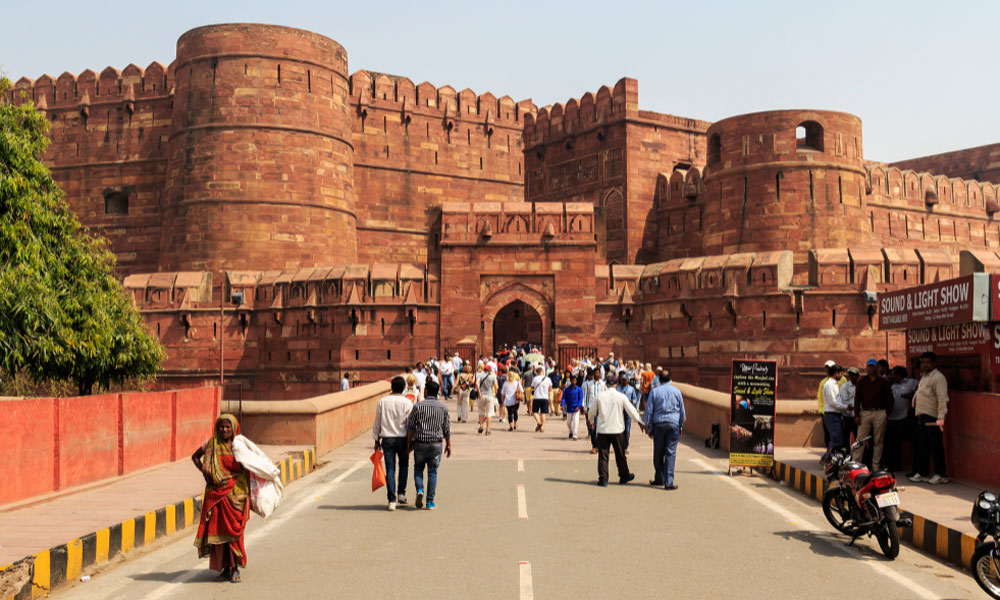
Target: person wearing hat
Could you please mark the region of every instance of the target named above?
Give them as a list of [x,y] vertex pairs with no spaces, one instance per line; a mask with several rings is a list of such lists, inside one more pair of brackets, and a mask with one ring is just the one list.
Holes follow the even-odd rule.
[[[857,437],[861,439],[871,435],[872,439],[872,471],[878,471],[881,466],[888,411],[892,409],[893,401],[890,382],[877,374],[877,359],[871,358],[866,362],[867,375],[859,378],[856,386],[854,410],[855,422],[858,426]],[[860,463],[864,456],[864,446],[859,446],[853,450],[853,460]]]
[[[836,361],[828,360],[823,364],[827,374],[820,382],[817,393],[817,398],[818,408],[824,433],[824,445],[829,447],[830,437],[830,433],[824,417],[826,411],[824,399],[824,387],[830,377],[829,373],[829,369],[837,365]],[[847,380],[842,377],[838,376],[838,385],[842,387]]]
[[635,474],[630,472],[625,454],[624,439],[625,424],[624,417],[626,412],[646,433],[646,427],[641,421],[641,416],[625,395],[615,389],[618,382],[617,376],[612,373],[606,377],[606,388],[598,393],[587,413],[588,421],[597,432],[598,462],[598,485],[604,487],[608,486],[610,449],[614,447],[619,483],[626,484],[635,478]]
[[833,450],[844,446],[844,425],[843,420],[844,406],[839,403],[841,389],[838,383],[842,369],[838,364],[828,364],[834,361],[827,361],[826,367],[828,376],[823,380],[821,391],[821,400],[820,404],[823,408],[822,418],[827,440],[827,450],[821,459],[821,463],[829,462]]

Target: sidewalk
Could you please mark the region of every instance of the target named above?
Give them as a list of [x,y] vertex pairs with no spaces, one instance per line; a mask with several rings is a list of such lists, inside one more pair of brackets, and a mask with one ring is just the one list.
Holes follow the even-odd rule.
[[[204,490],[204,481],[189,459],[185,458],[136,473],[66,490],[38,501],[30,501],[0,507],[0,568],[23,558],[60,545],[116,524],[156,511],[183,499],[200,495]],[[261,446],[262,450],[275,462],[302,452],[307,446]]]
[[[906,489],[900,493],[901,509],[920,516],[957,531],[974,536],[978,533],[973,526],[970,519],[974,499],[983,488],[974,484],[969,484],[953,480],[949,483],[933,486],[926,483],[913,483],[908,481],[904,473],[897,473],[897,486]],[[823,470],[818,462],[824,450],[816,448],[798,448],[780,447],[775,449],[775,459],[790,466],[823,478]]]

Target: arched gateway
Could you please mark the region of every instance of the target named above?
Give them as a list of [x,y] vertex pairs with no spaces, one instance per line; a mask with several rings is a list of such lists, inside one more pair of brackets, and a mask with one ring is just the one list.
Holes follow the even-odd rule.
[[511,345],[524,342],[538,345],[546,355],[552,352],[551,343],[552,305],[544,296],[534,289],[515,283],[496,292],[482,304],[482,334],[480,342],[480,351],[485,354],[490,353],[505,344]]

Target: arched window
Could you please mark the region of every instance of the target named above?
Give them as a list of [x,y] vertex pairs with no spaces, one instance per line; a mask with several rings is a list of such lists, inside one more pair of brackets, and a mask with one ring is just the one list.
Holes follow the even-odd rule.
[[708,142],[708,157],[707,161],[710,166],[721,161],[721,139],[718,133],[711,135]]
[[615,231],[625,229],[624,201],[621,192],[614,190],[605,198],[605,207],[606,227],[608,231]]
[[798,150],[810,150],[823,151],[824,147],[823,140],[824,136],[823,127],[818,123],[814,121],[804,121],[797,126],[796,131],[796,145]]

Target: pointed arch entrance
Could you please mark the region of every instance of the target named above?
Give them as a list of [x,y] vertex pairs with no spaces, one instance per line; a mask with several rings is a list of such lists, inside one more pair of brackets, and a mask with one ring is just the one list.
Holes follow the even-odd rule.
[[497,291],[482,303],[482,327],[479,352],[483,354],[489,354],[504,343],[529,342],[539,345],[543,353],[551,356],[552,346],[553,309],[551,302],[536,290],[519,283],[515,283]]
[[542,334],[542,322],[541,317],[535,309],[521,300],[513,300],[497,312],[493,322],[493,350],[495,351],[505,345],[512,347],[516,345],[525,343],[542,347],[543,343]]

